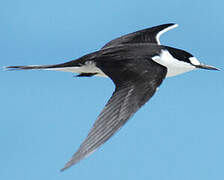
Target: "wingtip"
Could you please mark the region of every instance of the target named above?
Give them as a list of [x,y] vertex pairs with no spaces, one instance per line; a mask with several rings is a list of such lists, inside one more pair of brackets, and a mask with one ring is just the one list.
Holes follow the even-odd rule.
[[70,160],[70,162],[69,160],[61,170],[60,168],[60,172],[63,172],[64,171],[73,165],[75,164],[72,162],[72,160]]
[[173,27],[174,28],[179,26],[179,24],[175,23],[169,23],[165,24],[162,24],[162,26],[165,25],[169,27]]
[[60,172],[63,172],[68,168],[64,167],[61,169],[60,168]]
[[169,23],[171,29],[175,28],[179,26],[179,24],[175,23]]
[[179,26],[179,24],[175,23],[174,23],[173,27],[175,28]]

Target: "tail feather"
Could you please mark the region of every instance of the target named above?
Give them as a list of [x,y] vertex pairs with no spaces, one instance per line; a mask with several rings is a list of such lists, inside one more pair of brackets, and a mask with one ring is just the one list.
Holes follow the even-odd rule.
[[76,60],[60,64],[50,65],[36,65],[18,66],[8,66],[4,67],[4,70],[45,70],[60,71],[76,73],[80,74],[76,76],[80,77],[84,77],[82,76],[88,77],[95,76],[93,75],[107,77],[98,67],[97,68],[94,61],[87,61],[87,62],[82,59],[77,59],[79,60]]
[[40,69],[45,70],[45,69],[47,70],[51,70],[55,69],[59,70],[64,68],[79,67],[80,67],[79,62],[75,61],[72,61],[68,62],[59,64],[51,65],[34,65],[18,66],[7,66],[3,68],[6,70],[29,70],[36,69],[36,70]]
[[53,68],[53,65],[28,65],[26,66],[7,66],[3,68],[6,70],[24,70],[39,69],[44,69]]

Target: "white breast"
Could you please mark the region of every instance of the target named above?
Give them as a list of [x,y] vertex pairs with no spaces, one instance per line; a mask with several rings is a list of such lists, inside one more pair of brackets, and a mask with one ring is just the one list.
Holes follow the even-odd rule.
[[153,60],[158,63],[166,67],[167,67],[167,73],[166,77],[169,77],[178,75],[195,69],[195,67],[187,62],[181,61],[175,58],[166,50],[162,50],[160,56],[156,56],[152,57]]

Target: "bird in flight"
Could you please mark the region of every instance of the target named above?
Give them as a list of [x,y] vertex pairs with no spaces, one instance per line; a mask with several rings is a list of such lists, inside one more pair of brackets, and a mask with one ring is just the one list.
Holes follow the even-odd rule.
[[9,66],[5,68],[8,70],[23,70],[36,69],[62,71],[77,73],[79,78],[80,77],[102,76],[111,78],[115,85],[115,90],[104,108],[98,117],[83,143],[82,143],[77,151],[61,170],[67,169],[92,153],[104,143],[127,122],[133,114],[153,96],[157,89],[165,78],[168,77],[177,75],[196,69],[219,70],[212,66],[202,64],[191,54],[183,50],[161,45],[159,39],[162,34],[178,26],[175,24],[169,23],[145,29],[119,37],[109,42],[97,51],[83,56],[75,60],[55,65],[40,65],[18,66]]

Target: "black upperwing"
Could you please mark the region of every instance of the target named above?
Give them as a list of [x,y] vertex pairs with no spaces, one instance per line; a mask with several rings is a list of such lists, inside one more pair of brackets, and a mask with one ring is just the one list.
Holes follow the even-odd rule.
[[143,56],[132,56],[125,55],[126,59],[122,56],[122,52],[125,54],[129,52],[123,52],[123,51],[118,53],[118,57],[113,53],[105,54],[95,59],[97,67],[101,69],[104,73],[112,79],[116,87],[114,92],[112,96],[98,117],[88,135],[77,151],[72,157],[70,161],[65,165],[62,171],[70,167],[89,155],[105,142],[126,123],[129,118],[143,105],[152,97],[155,92],[157,88],[162,82],[166,75],[167,71],[166,67],[160,65],[150,59],[150,57],[146,58]]
[[[101,50],[104,50],[108,48],[117,46],[122,45],[133,44],[137,44],[148,43],[160,45],[160,43],[159,39],[162,34],[178,26],[176,25],[178,24],[170,23],[169,24],[165,24],[145,29],[128,34],[112,40],[105,45],[103,47]],[[60,64],[52,65],[38,65],[18,66],[9,66],[4,68],[7,70],[20,70],[39,69],[45,69],[52,70],[55,68],[61,68],[68,67],[81,66],[82,62],[83,59],[79,59],[79,61],[75,60]],[[91,76],[95,74],[81,73],[81,74],[77,76]],[[90,53],[93,54],[95,53]]]
[[165,24],[145,29],[128,34],[112,40],[105,45],[104,45],[102,49],[107,48],[112,46],[116,46],[121,44],[125,44],[144,43],[154,43],[160,45],[160,43],[159,39],[162,34],[178,26],[179,25],[172,23],[168,23],[170,24]]

